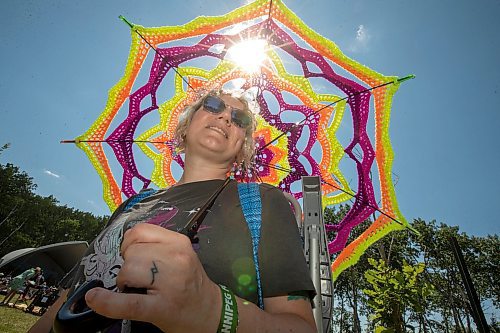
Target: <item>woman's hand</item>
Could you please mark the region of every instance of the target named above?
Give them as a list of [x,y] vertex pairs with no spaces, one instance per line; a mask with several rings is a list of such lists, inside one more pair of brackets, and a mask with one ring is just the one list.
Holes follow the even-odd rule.
[[98,313],[111,318],[126,319],[148,322],[167,332],[198,332],[217,331],[222,305],[220,288],[209,279],[192,247],[189,238],[181,234],[163,228],[159,226],[147,224],[140,224],[125,232],[121,248],[121,252],[124,262],[117,276],[117,287],[122,291],[126,288],[143,288],[147,290],[147,294],[135,294],[117,293],[101,288],[92,289],[86,295],[86,302],[92,309]]

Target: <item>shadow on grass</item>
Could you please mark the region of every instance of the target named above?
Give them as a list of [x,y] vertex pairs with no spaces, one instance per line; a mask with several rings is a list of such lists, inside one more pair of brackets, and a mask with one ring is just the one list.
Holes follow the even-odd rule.
[[[7,306],[0,306],[0,332],[5,333],[26,333],[31,327],[40,317],[32,314],[26,313],[22,310],[16,308],[12,308]],[[3,301],[4,297],[3,295],[0,295],[0,302]],[[15,295],[14,300],[18,297]]]

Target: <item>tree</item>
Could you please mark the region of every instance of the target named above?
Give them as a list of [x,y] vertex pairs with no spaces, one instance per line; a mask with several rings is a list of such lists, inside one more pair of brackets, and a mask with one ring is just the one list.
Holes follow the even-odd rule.
[[[76,240],[83,240],[91,242],[105,225],[108,217],[100,217],[64,206],[60,206],[56,198],[52,196],[44,197],[35,194],[36,185],[28,174],[12,164],[0,164],[0,211],[0,257],[14,250],[29,247],[37,247],[54,243]],[[9,147],[5,145],[0,148],[0,153]]]
[[[357,264],[344,271],[337,279],[334,286],[334,332],[359,332],[357,322],[366,323],[365,331],[372,333],[375,329],[369,319],[376,311],[368,305],[368,296],[362,291],[373,287],[364,277],[364,272],[375,269],[368,261],[369,257],[375,261],[383,260],[388,270],[403,272],[406,266],[418,267],[423,264],[423,271],[418,274],[418,280],[428,285],[434,291],[423,298],[416,298],[412,304],[405,300],[401,312],[402,327],[417,332],[429,333],[434,332],[473,332],[474,325],[465,291],[450,247],[449,238],[452,234],[457,238],[464,254],[465,260],[485,310],[493,331],[498,319],[500,285],[499,281],[500,245],[498,234],[484,237],[471,236],[459,232],[458,228],[436,223],[435,221],[427,222],[421,219],[415,219],[411,225],[419,231],[419,235],[406,231],[393,232],[380,240],[366,251]],[[327,208],[324,215],[326,223],[339,223],[350,207],[341,205],[333,209]],[[372,222],[368,220],[353,229],[348,242],[353,241]],[[336,234],[330,233],[327,238],[333,239]]]
[[465,261],[476,289],[484,307],[486,301],[491,301],[498,310],[499,298],[499,286],[498,279],[500,275],[499,265],[500,261],[498,250],[500,243],[497,235],[484,237],[471,237],[463,233],[459,233],[458,227],[453,227],[443,224],[437,225],[435,221],[427,222],[420,219],[415,219],[412,226],[419,231],[420,237],[410,236],[410,241],[420,253],[426,265],[425,278],[436,287],[436,292],[431,299],[431,307],[442,319],[444,331],[458,331],[462,332],[471,331],[473,325],[471,311],[451,248],[450,237],[454,236],[458,241],[464,255]]
[[401,333],[406,331],[406,327],[410,325],[405,323],[404,316],[408,308],[420,314],[424,311],[422,305],[425,300],[433,291],[433,287],[427,282],[419,276],[424,270],[425,265],[421,263],[414,265],[409,264],[403,260],[401,269],[395,269],[388,266],[386,261],[381,259],[377,260],[370,258],[368,260],[373,269],[365,271],[365,277],[371,287],[363,290],[369,297],[368,304],[374,311],[372,318],[376,326],[375,332],[390,332]]
[[[342,316],[334,319],[334,323],[336,331],[341,332],[350,332],[357,333],[362,331],[361,322],[362,324],[362,317],[367,317],[369,310],[366,305],[368,300],[362,291],[367,285],[363,277],[364,271],[369,267],[367,256],[363,256],[357,264],[345,270],[337,279],[334,284],[334,301],[333,312]],[[325,223],[334,224],[338,224],[351,208],[347,205],[340,205],[332,209],[327,208],[324,215]],[[350,242],[359,236],[362,232],[372,221],[368,220],[353,229],[348,240]],[[334,239],[335,233],[331,232],[328,236],[329,239]]]

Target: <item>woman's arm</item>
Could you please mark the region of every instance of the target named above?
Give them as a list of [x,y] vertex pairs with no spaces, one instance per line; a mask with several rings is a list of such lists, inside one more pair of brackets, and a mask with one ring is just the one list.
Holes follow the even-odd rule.
[[[166,298],[164,306],[146,300],[147,295],[127,294],[121,294],[102,289],[96,290],[92,296],[87,298],[88,303],[96,312],[112,318],[129,318],[135,320],[151,322],[163,330],[170,332],[216,332],[220,321],[222,310],[222,296],[218,286],[210,281],[212,291],[205,294],[214,296],[196,299],[194,306],[179,303],[172,307]],[[254,304],[236,296],[239,322],[237,332],[241,333],[254,332],[284,332],[311,333],[316,332],[315,324],[310,302],[308,298],[298,298],[294,296],[279,296],[264,299],[265,311]],[[184,303],[193,303],[188,301]]]
[[[147,289],[147,294],[133,294],[117,293],[101,288],[94,288],[86,294],[87,304],[95,311],[107,317],[119,319],[124,318],[152,323],[161,329],[170,333],[181,332],[216,332],[220,321],[222,305],[222,294],[219,286],[209,279],[202,266],[187,237],[155,225],[139,224],[125,233],[121,249],[124,262],[117,278],[117,284],[120,290],[130,287]],[[238,333],[253,332],[275,332],[281,330],[289,332],[315,332],[315,326],[309,299],[281,296],[264,298],[265,312],[251,302],[237,298],[239,317]]]
[[305,297],[287,296],[264,298],[265,312],[254,304],[238,298],[238,306],[240,322],[238,328],[238,333],[253,332],[277,332],[281,331],[286,332],[316,332],[316,327],[309,299]]

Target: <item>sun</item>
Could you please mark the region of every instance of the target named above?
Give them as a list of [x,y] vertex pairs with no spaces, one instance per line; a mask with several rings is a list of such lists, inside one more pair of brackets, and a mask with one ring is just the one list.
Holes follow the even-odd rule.
[[257,72],[259,71],[263,61],[267,58],[266,52],[267,44],[265,40],[256,39],[254,40],[248,40],[240,42],[230,47],[227,52],[227,56],[229,60],[233,61],[240,67],[244,70],[251,73]]

